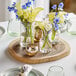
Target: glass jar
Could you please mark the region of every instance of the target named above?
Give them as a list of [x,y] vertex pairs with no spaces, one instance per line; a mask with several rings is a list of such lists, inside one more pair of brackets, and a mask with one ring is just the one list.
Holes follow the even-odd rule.
[[24,23],[21,22],[20,31],[21,34],[20,39],[20,44],[22,48],[25,48],[25,50],[24,50],[26,55],[30,56],[34,56],[38,51],[39,50],[38,43],[39,42],[35,42],[34,38],[35,40],[34,36],[35,38],[35,33],[34,29],[32,25],[33,24],[28,22]]
[[51,50],[52,52],[52,45],[50,41],[49,40],[49,34],[46,32],[44,32],[43,37],[41,39],[39,44],[40,48],[40,52],[45,54],[50,52]]
[[20,21],[14,18],[10,18],[10,20],[8,22],[7,33],[11,36],[20,36]]
[[63,67],[59,66],[51,66],[48,71],[48,72],[47,76],[64,76],[64,74]]
[[72,24],[71,23],[69,20],[65,20],[67,21],[64,21],[64,23],[60,25],[59,29],[59,33],[64,33],[64,32],[69,30]]
[[[52,32],[49,33],[49,40],[52,44],[53,45],[57,44],[59,41],[59,32],[57,30],[53,36],[52,37]],[[54,36],[55,36],[55,37],[54,38]]]
[[20,1],[18,0],[10,0],[12,1],[9,0],[8,7],[8,12],[9,10],[8,15],[8,22],[7,33],[11,36],[20,36],[20,21],[17,19],[16,14],[13,9],[11,10],[10,11],[10,7],[14,8],[16,2]]

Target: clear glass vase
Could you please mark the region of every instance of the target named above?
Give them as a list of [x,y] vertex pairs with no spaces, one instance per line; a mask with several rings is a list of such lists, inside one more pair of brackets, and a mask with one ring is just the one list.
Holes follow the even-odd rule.
[[67,21],[63,21],[65,22],[59,26],[59,33],[64,33],[64,32],[69,30],[72,24],[71,23],[69,20],[65,20]]
[[52,38],[52,33],[51,31],[49,34],[49,40],[53,46],[54,45],[57,44],[59,41],[59,33],[58,30],[55,34],[55,36],[53,36],[55,38]]
[[24,50],[26,55],[30,56],[34,56],[38,51],[39,50],[38,43],[39,42],[35,42],[35,32],[32,26],[32,23],[26,22],[27,23],[22,23],[21,21],[20,30],[21,35],[20,38],[20,44],[22,48],[25,48],[25,50]]
[[[7,10],[9,11],[8,14],[8,24],[7,31],[8,35],[13,36],[13,37],[20,36],[20,22],[16,17],[16,15],[14,11],[11,11]],[[10,2],[9,0],[8,6],[8,10],[10,6],[11,8],[12,4],[15,4],[13,3],[18,1],[20,0],[11,0]]]
[[39,43],[40,51],[40,52],[45,54],[50,52],[51,50],[52,52],[52,45],[50,41],[49,40],[49,34],[48,33],[44,33],[45,35],[44,34]]
[[17,37],[15,36],[20,36],[20,21],[16,19],[12,18],[11,18],[8,23],[7,32],[10,36]]

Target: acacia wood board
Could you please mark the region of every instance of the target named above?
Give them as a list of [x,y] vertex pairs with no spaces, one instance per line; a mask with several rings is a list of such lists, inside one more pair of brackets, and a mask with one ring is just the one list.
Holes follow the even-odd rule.
[[20,43],[19,45],[20,42],[20,39],[13,40],[9,45],[8,47],[8,51],[11,56],[15,59],[21,62],[29,64],[37,64],[42,63],[49,62],[53,61],[58,60],[67,56],[70,54],[70,47],[68,43],[62,39],[60,37],[59,41],[60,39],[59,43],[52,47],[54,48],[50,49],[51,51],[49,53],[45,54],[38,52],[35,56],[31,57],[30,57],[26,55],[22,52],[24,50],[20,47]]

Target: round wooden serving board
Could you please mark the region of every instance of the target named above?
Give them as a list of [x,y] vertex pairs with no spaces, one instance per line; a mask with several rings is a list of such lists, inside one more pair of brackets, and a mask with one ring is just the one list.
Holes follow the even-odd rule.
[[22,53],[23,50],[21,48],[19,44],[20,43],[20,39],[17,39],[13,41],[9,44],[8,51],[9,52],[11,56],[14,56],[12,57],[19,61],[24,63],[33,64],[37,64],[47,62],[54,61],[62,58],[69,55],[70,53],[70,47],[67,42],[62,39],[59,39],[60,41],[57,45],[53,46],[52,51],[46,54],[41,54],[43,53],[38,52],[35,56],[31,57],[26,56],[24,53]]

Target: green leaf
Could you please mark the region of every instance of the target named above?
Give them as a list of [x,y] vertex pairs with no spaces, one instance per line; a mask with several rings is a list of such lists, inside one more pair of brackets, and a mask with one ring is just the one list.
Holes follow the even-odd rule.
[[38,7],[32,10],[32,16],[36,17],[37,16],[39,12],[43,10],[43,8],[39,7]]
[[28,22],[29,21],[30,22],[34,22],[36,17],[37,16],[39,12],[43,10],[44,9],[40,7],[36,7],[38,8],[31,9],[31,14],[29,14]]
[[16,7],[18,11],[19,10],[21,9],[21,0],[20,1],[16,3]]
[[23,11],[21,7],[21,0],[17,3],[16,2],[16,7],[18,11],[17,12],[18,16],[19,16],[23,15]]
[[56,31],[54,30],[53,29],[51,39],[54,40],[55,39]]

